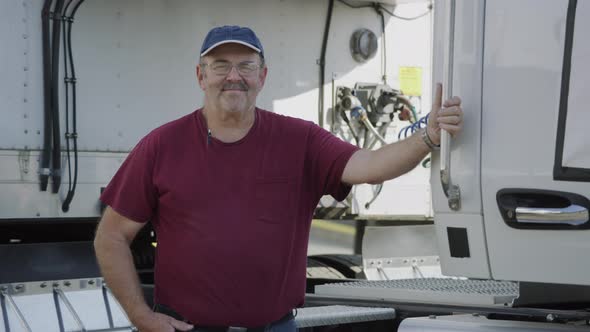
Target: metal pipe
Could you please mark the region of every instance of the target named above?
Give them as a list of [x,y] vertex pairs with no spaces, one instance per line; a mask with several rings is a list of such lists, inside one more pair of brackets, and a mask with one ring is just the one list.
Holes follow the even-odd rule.
[[40,170],[39,174],[41,191],[46,191],[47,189],[50,172],[51,146],[52,140],[52,129],[51,88],[51,54],[50,50],[51,46],[50,35],[50,15],[52,0],[45,0],[45,1],[42,11],[42,50],[43,72],[43,92],[44,96],[43,119],[44,124],[43,131],[43,147],[41,155]]
[[[22,327],[28,332],[32,332],[32,331],[25,318],[11,296],[3,290],[0,290],[0,294],[3,298],[7,299],[10,304],[13,308],[17,316]],[[8,317],[5,318],[8,319]]]
[[365,112],[365,116],[361,115],[361,120],[363,123],[369,130],[374,136],[377,139],[383,144],[386,145],[387,143],[377,130],[371,123],[367,117]]
[[53,146],[51,163],[52,161],[52,169],[51,173],[52,183],[52,193],[58,193],[61,183],[61,134],[60,127],[59,104],[59,66],[60,44],[60,39],[61,23],[64,0],[57,0],[55,5],[53,17],[52,39],[52,53],[51,60],[52,58],[51,68],[52,74],[51,78],[52,94],[51,100],[52,116],[51,120],[53,129],[52,130],[52,140]]
[[102,288],[102,293],[106,311],[107,315],[107,318],[109,322],[109,327],[114,327],[114,321],[113,323],[112,313],[109,302],[108,297],[108,290],[103,283]]
[[[384,137],[387,127],[391,124],[389,123],[384,123],[379,127],[378,131],[381,136]],[[378,139],[376,137],[372,139],[368,147],[369,150],[373,149],[374,145],[377,143]]]
[[77,324],[80,329],[80,331],[87,331],[84,325],[79,316],[71,304],[62,290],[58,288],[54,288],[54,291],[64,303],[72,315]]
[[325,63],[328,40],[332,17],[333,15],[334,0],[328,0],[328,9],[327,16],[325,24],[320,59],[317,61],[320,67],[319,76],[319,87],[318,110],[318,125],[323,128],[324,122],[324,95],[325,73]]
[[[129,323],[131,321],[127,313],[118,301],[114,301],[117,306],[119,309],[123,314]],[[113,295],[111,291],[105,283],[103,283],[102,287],[107,290],[105,291],[112,296],[114,298],[115,298],[114,293]]]

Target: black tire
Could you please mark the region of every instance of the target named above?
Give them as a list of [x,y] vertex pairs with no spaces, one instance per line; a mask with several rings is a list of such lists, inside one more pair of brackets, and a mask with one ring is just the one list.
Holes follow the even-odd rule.
[[362,256],[360,255],[334,254],[326,254],[322,255],[315,255],[308,257],[308,263],[310,259],[321,263],[324,265],[336,270],[337,271],[346,278],[351,279],[366,279],[363,269]]
[[320,261],[310,257],[308,257],[307,262],[307,278],[330,279],[344,279],[347,277],[341,273],[336,269]]

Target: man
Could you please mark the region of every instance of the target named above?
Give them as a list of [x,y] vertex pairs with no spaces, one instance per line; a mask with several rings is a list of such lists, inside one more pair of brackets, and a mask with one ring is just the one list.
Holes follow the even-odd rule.
[[[142,331],[185,331],[199,326],[216,327],[235,326],[295,330],[291,311],[302,304],[304,298],[307,242],[313,211],[322,195],[329,194],[340,200],[346,197],[353,184],[382,182],[410,171],[439,143],[441,128],[455,135],[462,128],[462,114],[459,97],[447,100],[441,109],[441,86],[437,91],[427,130],[374,151],[362,150],[337,138],[310,122],[275,114],[255,107],[256,97],[264,85],[268,70],[264,63],[264,53],[261,43],[251,29],[225,25],[211,30],[203,43],[200,62],[196,70],[199,83],[205,95],[203,108],[154,130],[139,142],[115,176],[101,197],[107,208],[97,230],[95,247],[99,263],[106,281],[134,324]],[[144,301],[129,247],[134,237],[147,221],[151,221],[157,233],[158,243],[155,270],[155,300],[157,312],[152,311]]]

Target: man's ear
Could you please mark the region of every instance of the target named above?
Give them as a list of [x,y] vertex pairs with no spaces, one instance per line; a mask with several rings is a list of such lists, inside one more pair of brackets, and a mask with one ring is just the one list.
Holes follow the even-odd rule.
[[196,69],[196,74],[198,81],[199,85],[203,91],[204,89],[205,91],[205,86],[204,82],[205,76],[204,70],[200,64],[197,64]]
[[262,90],[263,86],[264,86],[268,71],[268,67],[266,65],[261,69],[259,78],[260,82],[259,91]]

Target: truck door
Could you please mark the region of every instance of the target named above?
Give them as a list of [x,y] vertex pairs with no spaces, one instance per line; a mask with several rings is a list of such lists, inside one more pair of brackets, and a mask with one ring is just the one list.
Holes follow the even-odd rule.
[[460,1],[448,0],[435,2],[434,48],[433,67],[433,82],[443,82],[444,95],[457,95],[461,97],[464,111],[464,129],[458,137],[453,138],[450,159],[452,167],[447,168],[452,175],[452,182],[460,187],[461,198],[459,208],[451,209],[441,185],[440,166],[444,151],[432,154],[432,164],[431,183],[438,249],[441,261],[441,267],[443,275],[482,278],[491,278],[489,267],[481,200],[481,134],[480,130],[483,70],[484,29],[485,1]]
[[483,65],[481,146],[481,181],[484,222],[491,274],[496,279],[590,285],[590,225],[588,218],[590,191],[590,111],[587,97],[590,93],[585,81],[590,75],[590,1],[487,0],[485,12],[485,39]]

